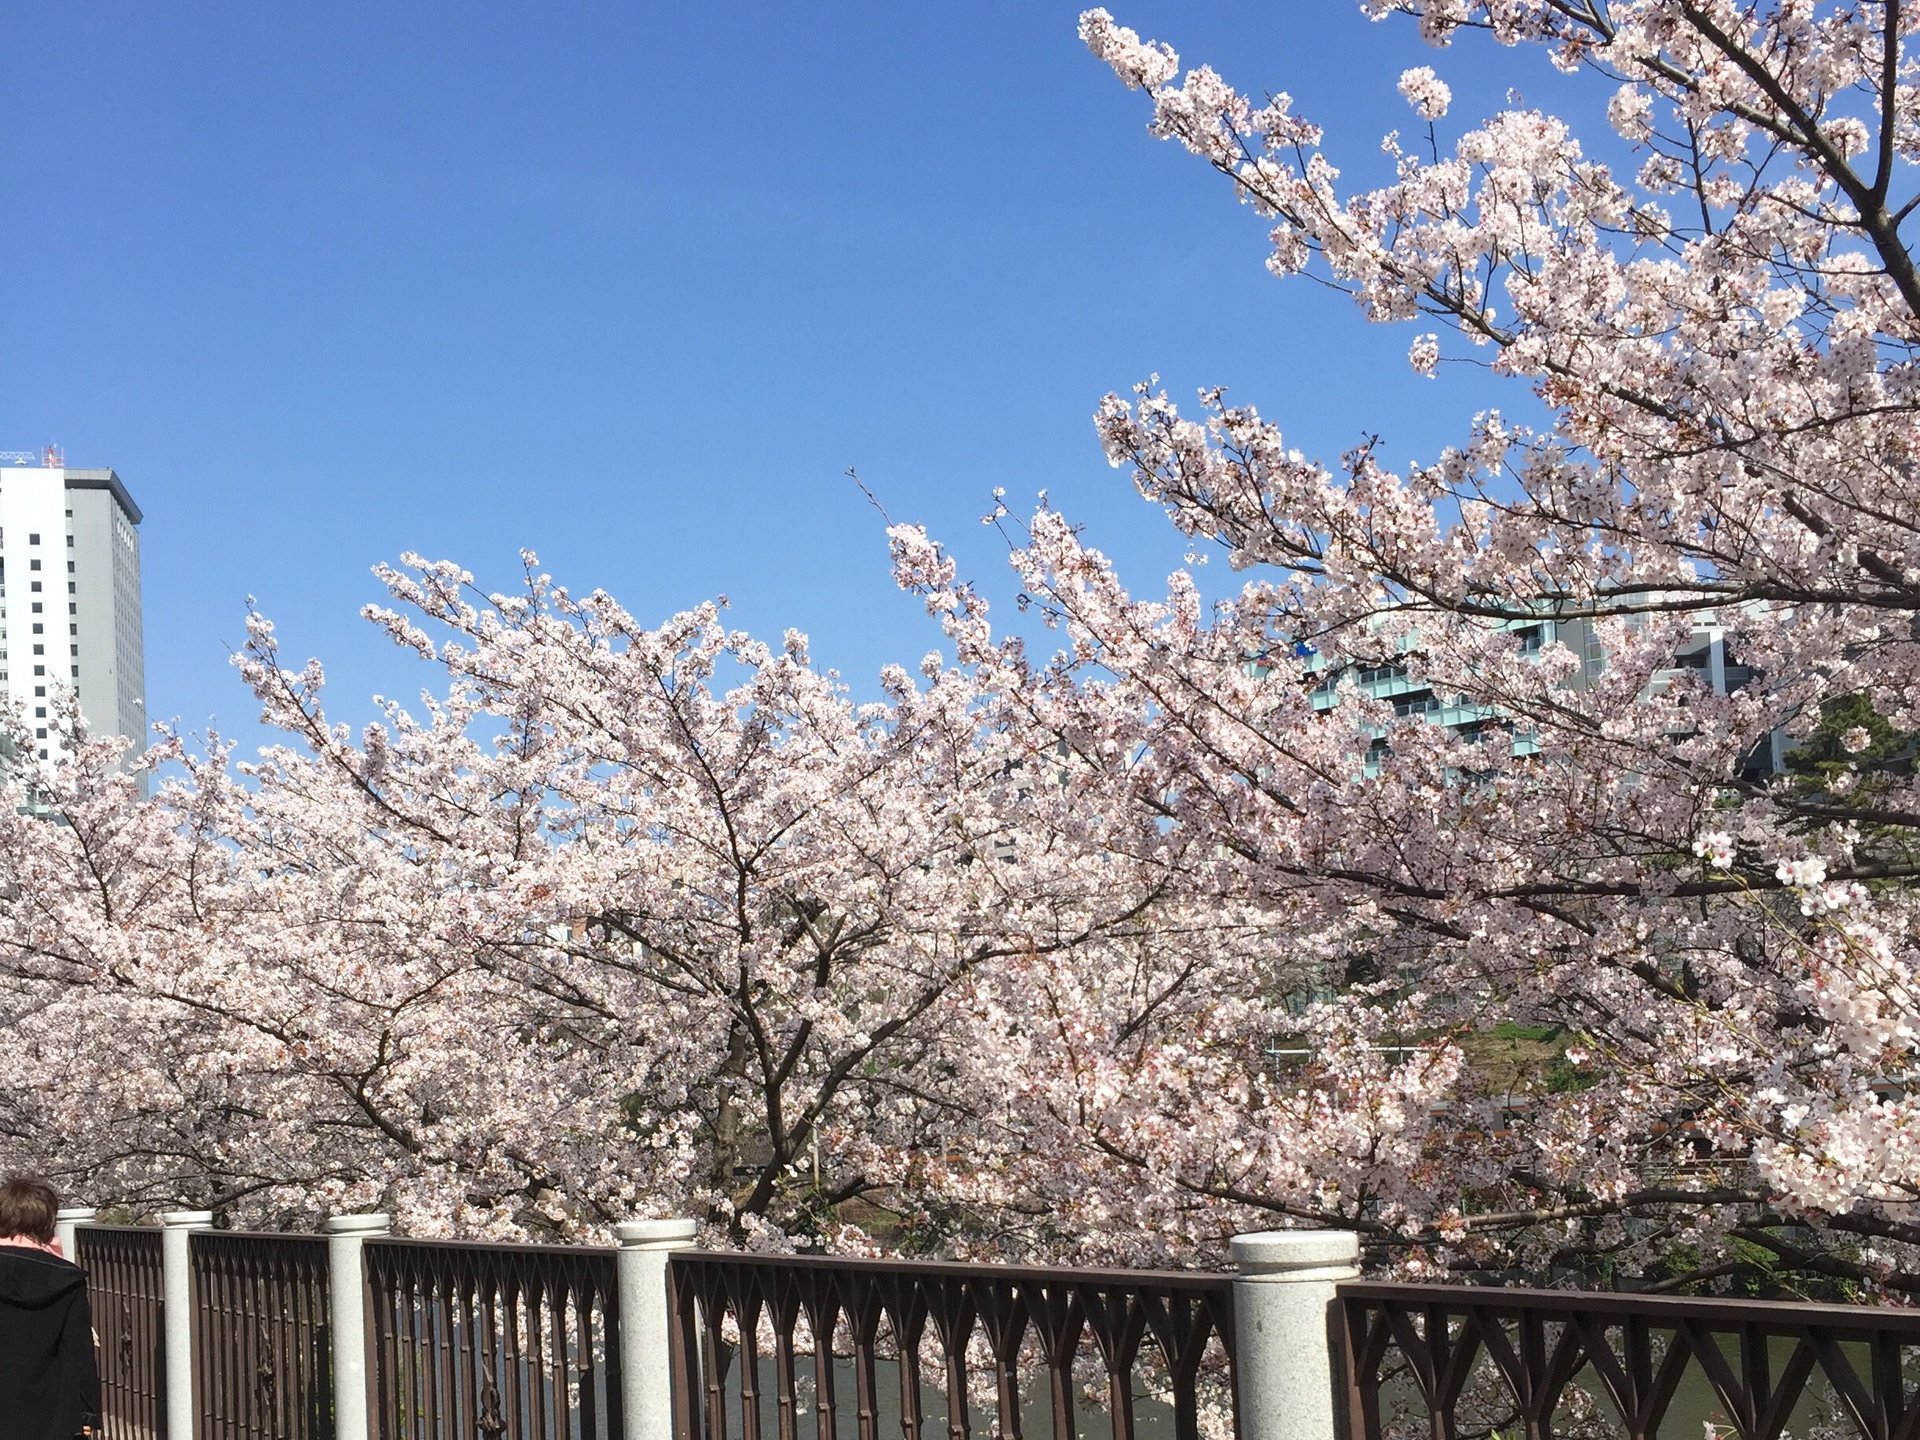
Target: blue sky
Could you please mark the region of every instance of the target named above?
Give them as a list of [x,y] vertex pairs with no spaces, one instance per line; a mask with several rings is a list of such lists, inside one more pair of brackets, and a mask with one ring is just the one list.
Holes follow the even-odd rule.
[[[380,592],[367,567],[409,548],[458,560],[495,587],[513,584],[521,545],[573,588],[605,587],[649,621],[724,593],[739,625],[771,638],[793,625],[863,693],[881,663],[914,660],[939,640],[917,604],[889,584],[882,524],[843,474],[855,465],[896,519],[923,522],[1004,598],[1004,544],[977,524],[998,485],[1019,512],[1044,488],[1149,590],[1179,563],[1182,545],[1099,454],[1089,418],[1101,395],[1157,371],[1178,398],[1222,382],[1326,458],[1373,432],[1398,456],[1433,453],[1481,406],[1520,401],[1468,373],[1423,382],[1403,362],[1414,327],[1367,328],[1344,297],[1264,274],[1262,228],[1196,160],[1146,135],[1147,107],[1078,45],[1074,5],[1026,0],[952,5],[371,4],[154,6],[129,0],[15,0],[0,20],[7,71],[0,238],[0,450],[62,444],[70,464],[115,466],[142,506],[149,713],[253,738],[251,705],[227,664],[250,593],[277,623],[290,659],[321,656],[341,716],[362,718],[371,692],[411,696],[428,679],[356,617]],[[1456,88],[1455,120],[1494,109],[1511,83],[1552,109],[1556,80],[1540,59],[1469,42],[1436,54],[1404,24],[1371,25],[1344,2],[1120,4],[1115,15],[1248,89],[1289,89],[1354,179],[1377,162],[1380,134],[1416,125],[1393,88],[1404,66],[1430,63]]]

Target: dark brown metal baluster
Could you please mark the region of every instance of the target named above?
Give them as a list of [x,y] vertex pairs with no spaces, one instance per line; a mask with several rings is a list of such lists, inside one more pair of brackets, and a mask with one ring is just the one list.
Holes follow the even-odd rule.
[[549,1365],[547,1354],[547,1308],[551,1301],[551,1288],[544,1273],[536,1271],[529,1279],[527,1325],[529,1349],[530,1422],[533,1440],[548,1440],[552,1430],[548,1413],[549,1387],[547,1381]]
[[857,1411],[857,1440],[878,1440],[877,1361],[877,1331],[883,1307],[877,1283],[869,1273],[848,1276],[845,1282],[848,1298],[847,1310],[850,1334],[853,1345],[855,1396]]
[[420,1326],[420,1342],[413,1353],[413,1364],[420,1388],[420,1412],[416,1424],[427,1428],[419,1440],[447,1440],[440,1416],[440,1380],[446,1368],[438,1362],[438,1347],[445,1338],[445,1325],[440,1304],[440,1280],[425,1267],[431,1261],[420,1255],[418,1268],[409,1277],[413,1283],[413,1301],[415,1305],[415,1324]]
[[568,1304],[570,1347],[570,1367],[567,1373],[569,1404],[569,1436],[584,1440],[593,1440],[595,1418],[590,1396],[592,1373],[592,1298],[590,1285],[582,1268],[570,1258],[568,1265]]
[[425,1380],[430,1398],[429,1426],[425,1440],[456,1440],[457,1410],[454,1391],[453,1306],[449,1280],[442,1266],[436,1265],[421,1276],[423,1307],[430,1347],[427,1352]]
[[583,1407],[588,1396],[593,1400],[592,1421],[584,1432],[593,1440],[621,1440],[622,1422],[617,1389],[612,1377],[617,1364],[618,1344],[616,1314],[611,1294],[596,1278],[589,1293],[589,1311],[595,1317],[593,1327],[596,1344],[587,1348],[587,1362],[591,1368],[591,1384],[583,1387]]
[[1376,1322],[1371,1318],[1375,1308],[1363,1300],[1340,1300],[1346,1393],[1345,1429],[1349,1440],[1369,1440],[1380,1433],[1381,1422],[1379,1413],[1380,1369],[1390,1338],[1390,1329],[1383,1314]]
[[572,1371],[574,1348],[572,1336],[572,1292],[571,1277],[554,1273],[550,1291],[550,1307],[548,1323],[553,1354],[549,1375],[554,1416],[552,1429],[555,1440],[573,1440],[575,1428],[568,1387]]
[[1891,1440],[1905,1412],[1905,1389],[1902,1374],[1902,1348],[1898,1338],[1885,1332],[1878,1332],[1868,1342],[1872,1395],[1865,1406],[1849,1401],[1856,1420],[1871,1440]]
[[1714,1333],[1701,1320],[1690,1318],[1681,1321],[1681,1331],[1686,1335],[1690,1350],[1733,1421],[1743,1440],[1752,1440],[1753,1417],[1750,1394],[1730,1368]]
[[1441,1304],[1431,1304],[1425,1307],[1426,1338],[1435,1374],[1435,1424],[1432,1431],[1438,1440],[1453,1440],[1457,1433],[1457,1409],[1459,1400],[1471,1376],[1475,1362],[1484,1349],[1477,1309],[1469,1305],[1462,1311],[1457,1335],[1451,1331],[1451,1312]]
[[1588,1363],[1611,1404],[1619,1414],[1628,1440],[1646,1440],[1645,1431],[1640,1415],[1642,1389],[1637,1378],[1640,1368],[1629,1353],[1628,1365],[1623,1365],[1607,1339],[1605,1323],[1598,1317],[1584,1312],[1577,1312],[1569,1319],[1568,1332],[1577,1331]]
[[941,1348],[948,1440],[968,1440],[970,1428],[966,1351],[974,1326],[976,1314],[973,1298],[965,1282],[957,1278],[929,1282],[922,1290],[927,1295],[928,1313]]
[[1519,1338],[1518,1354],[1521,1361],[1524,1390],[1519,1394],[1526,1440],[1542,1440],[1556,1394],[1552,1390],[1549,1378],[1550,1367],[1544,1321],[1537,1311],[1526,1310],[1518,1316]]
[[806,1271],[803,1303],[812,1337],[816,1423],[816,1440],[837,1440],[837,1405],[834,1342],[839,1310],[835,1275],[829,1270]]
[[400,1440],[401,1435],[428,1437],[426,1409],[428,1403],[419,1351],[420,1317],[410,1278],[403,1267],[406,1262],[402,1257],[390,1254],[389,1283],[394,1316],[396,1389],[401,1398],[402,1408],[394,1418],[395,1429],[386,1440]]
[[1087,1287],[1081,1291],[1083,1309],[1107,1373],[1110,1415],[1113,1440],[1134,1440],[1135,1422],[1133,1398],[1135,1361],[1146,1323],[1135,1292],[1129,1287]]
[[763,1273],[767,1307],[773,1324],[777,1427],[779,1440],[797,1440],[797,1390],[796,1386],[794,1330],[800,1311],[799,1293],[791,1271],[772,1270]]
[[[394,1361],[397,1327],[390,1298],[383,1283],[379,1252],[370,1247],[364,1257],[364,1292],[372,1335],[370,1362],[373,1382],[370,1427],[374,1440],[384,1440],[390,1429],[390,1415],[397,1424],[404,1413]],[[337,1342],[329,1331],[329,1348]]]
[[526,1435],[531,1427],[523,1417],[528,1415],[522,1340],[526,1321],[522,1268],[516,1265],[509,1269],[503,1295],[504,1326],[503,1345],[503,1365],[505,1376],[505,1406],[510,1428],[517,1435]]
[[920,1389],[919,1349],[927,1314],[927,1298],[919,1282],[897,1271],[890,1271],[887,1284],[881,1290],[895,1338],[900,1397],[900,1421],[903,1440],[920,1440],[924,1418]]
[[997,1418],[997,1433],[1001,1440],[1022,1440],[1020,1376],[1020,1356],[1028,1326],[1028,1315],[1022,1294],[1011,1281],[997,1277],[969,1278],[974,1307],[984,1326],[995,1367]]
[[761,1440],[758,1335],[758,1321],[761,1308],[761,1298],[757,1272],[743,1267],[727,1271],[731,1284],[729,1296],[738,1331],[737,1361],[738,1365],[738,1391],[740,1398],[740,1440]]
[[475,1423],[476,1432],[487,1440],[498,1440],[510,1429],[501,1411],[500,1366],[501,1347],[499,1329],[501,1310],[498,1298],[498,1281],[489,1275],[479,1290],[479,1332],[477,1346],[480,1408]]
[[729,1301],[724,1278],[715,1266],[708,1266],[704,1273],[700,1298],[704,1333],[703,1364],[707,1398],[706,1421],[706,1440],[726,1440],[726,1376],[733,1353],[725,1340],[723,1327]]
[[[1076,1440],[1073,1401],[1072,1369],[1083,1328],[1084,1316],[1076,1287],[1063,1282],[1029,1282],[1022,1287],[1027,1309],[1041,1343],[1049,1377],[1053,1440]],[[1197,1426],[1193,1435],[1181,1430],[1177,1440],[1196,1440]],[[1177,1378],[1181,1372],[1170,1356],[1169,1373]]]
[[[1653,1380],[1645,1401],[1646,1429],[1649,1436],[1655,1434],[1684,1378],[1693,1356],[1691,1339],[1677,1327],[1670,1339],[1667,1352]],[[1650,1355],[1650,1337],[1645,1340]]]
[[[229,1338],[219,1325],[212,1306],[218,1303],[216,1296],[207,1294],[208,1305],[195,1304],[190,1326],[196,1351],[193,1382],[196,1398],[195,1410],[204,1426],[204,1413],[200,1410],[210,1387],[203,1372],[213,1363],[215,1348],[225,1348]],[[205,1295],[209,1277],[195,1273],[192,1278],[194,1289]],[[189,1255],[193,1253],[194,1243],[199,1237],[190,1233],[188,1237]]]
[[691,1279],[692,1265],[685,1258],[674,1257],[669,1260],[667,1275],[670,1314],[668,1339],[672,1387],[672,1402],[675,1440],[699,1440],[702,1429],[696,1410],[699,1394],[699,1379],[695,1366],[700,1353],[697,1326],[697,1303]]
[[[1505,1331],[1500,1313],[1490,1307],[1476,1304],[1468,1310],[1467,1322],[1473,1326],[1482,1347],[1506,1385],[1515,1403],[1515,1409],[1524,1426],[1531,1407],[1533,1389],[1527,1364]],[[1538,1440],[1531,1433],[1525,1440]],[[1463,1324],[1462,1341],[1467,1332]],[[1520,1318],[1524,1328],[1525,1317]]]
[[[1780,1374],[1772,1383],[1771,1392],[1762,1398],[1757,1392],[1756,1433],[1760,1440],[1777,1440],[1784,1430],[1814,1368],[1817,1356],[1815,1343],[1811,1335],[1803,1330],[1795,1339],[1795,1346]],[[1765,1350],[1768,1336],[1761,1335],[1760,1344]]]
[[1741,1418],[1749,1440],[1772,1440],[1762,1433],[1763,1418],[1773,1391],[1767,1337],[1751,1324],[1742,1324],[1738,1330],[1737,1340],[1740,1359],[1740,1379],[1746,1410]]

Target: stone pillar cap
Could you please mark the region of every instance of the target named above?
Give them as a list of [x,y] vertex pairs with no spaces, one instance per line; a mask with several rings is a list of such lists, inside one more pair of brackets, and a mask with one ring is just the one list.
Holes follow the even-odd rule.
[[1360,1251],[1359,1235],[1351,1231],[1302,1229],[1258,1232],[1234,1236],[1230,1243],[1231,1254],[1239,1273],[1253,1275],[1356,1266]]
[[618,1222],[613,1228],[621,1248],[640,1248],[652,1246],[687,1245],[697,1236],[698,1223],[689,1217],[663,1219],[641,1219]]
[[98,1207],[78,1206],[76,1207],[63,1207],[57,1210],[56,1215],[57,1220],[70,1220],[79,1221],[91,1218],[99,1213]]
[[209,1210],[176,1210],[162,1213],[159,1217],[163,1226],[169,1228],[208,1228],[212,1226],[215,1214]]
[[331,1216],[325,1221],[325,1229],[329,1234],[350,1235],[382,1235],[390,1233],[392,1222],[391,1214],[377,1212],[368,1212]]

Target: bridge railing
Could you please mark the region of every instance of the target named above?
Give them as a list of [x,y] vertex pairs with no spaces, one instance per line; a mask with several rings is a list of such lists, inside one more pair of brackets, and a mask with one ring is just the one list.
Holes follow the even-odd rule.
[[618,1225],[618,1249],[468,1244],[388,1238],[384,1216],[336,1217],[325,1237],[214,1232],[206,1212],[174,1212],[161,1229],[67,1224],[64,1234],[89,1276],[100,1349],[107,1440],[826,1440],[1023,1440],[1194,1440],[1229,1429],[1242,1440],[1385,1440],[1405,1434],[1545,1439],[1552,1434],[1776,1440],[1813,1434],[1899,1440],[1920,1438],[1920,1310],[1359,1282],[1353,1234],[1300,1231],[1236,1237],[1233,1273],[1092,1270],[695,1251],[691,1221]]
[[622,1437],[618,1291],[613,1248],[470,1244],[376,1239],[363,1247],[372,1393],[371,1430],[381,1440],[616,1440]]
[[669,1268],[676,1434],[686,1440],[799,1440],[805,1427],[822,1440],[920,1435],[933,1426],[953,1440],[1019,1434],[1045,1426],[1054,1440],[1075,1440],[1080,1430],[1076,1398],[1089,1371],[1101,1396],[1090,1408],[1105,1413],[1114,1440],[1136,1440],[1138,1401],[1157,1406],[1155,1434],[1195,1440],[1208,1360],[1219,1402],[1230,1408],[1234,1336],[1231,1274],[1072,1269],[696,1252],[674,1256]]
[[332,1353],[328,1311],[330,1279],[326,1238],[315,1235],[198,1230],[189,1232],[194,1403],[199,1435],[234,1440],[333,1440]]
[[1781,1435],[1848,1434],[1880,1440],[1920,1433],[1920,1389],[1907,1382],[1920,1364],[1920,1310],[1484,1287],[1352,1283],[1338,1287],[1337,1309],[1347,1393],[1343,1407],[1347,1440],[1373,1440],[1409,1422],[1436,1435],[1483,1433],[1540,1438],[1584,1425],[1591,1432],[1632,1437],[1717,1435],[1742,1440],[1777,1440]]
[[104,1440],[146,1440],[161,1426],[165,1396],[162,1248],[160,1231],[153,1228],[91,1225],[78,1228],[74,1250],[77,1263],[87,1270],[101,1386]]

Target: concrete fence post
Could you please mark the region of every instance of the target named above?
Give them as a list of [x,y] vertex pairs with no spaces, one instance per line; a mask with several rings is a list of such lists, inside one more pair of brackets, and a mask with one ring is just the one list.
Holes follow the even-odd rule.
[[361,1250],[366,1240],[384,1237],[391,1232],[392,1216],[382,1213],[357,1213],[330,1217],[327,1221],[329,1295],[335,1440],[369,1440],[366,1320],[366,1291]]
[[189,1239],[191,1230],[212,1228],[213,1212],[205,1210],[181,1210],[162,1213],[162,1284],[165,1368],[164,1372],[166,1440],[192,1440],[195,1434],[193,1379],[193,1304]]
[[1239,1419],[1238,1440],[1338,1440],[1333,1354],[1335,1285],[1358,1277],[1359,1238],[1354,1232],[1302,1230],[1261,1232],[1233,1237],[1230,1248],[1237,1272],[1233,1282]]
[[60,1209],[56,1212],[55,1235],[62,1254],[68,1261],[77,1261],[77,1241],[76,1230],[79,1225],[91,1223],[99,1213],[96,1207],[69,1207]]
[[673,1440],[672,1385],[669,1344],[670,1323],[667,1266],[671,1251],[692,1247],[698,1224],[690,1219],[624,1221],[614,1227],[618,1242],[617,1267],[620,1319],[619,1349],[621,1370],[624,1440]]

